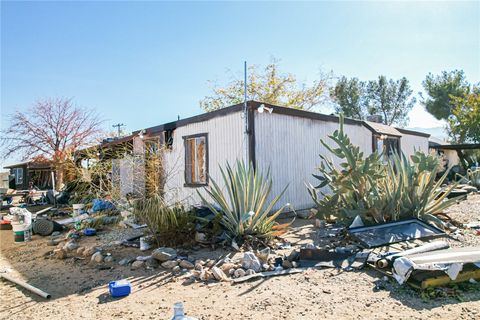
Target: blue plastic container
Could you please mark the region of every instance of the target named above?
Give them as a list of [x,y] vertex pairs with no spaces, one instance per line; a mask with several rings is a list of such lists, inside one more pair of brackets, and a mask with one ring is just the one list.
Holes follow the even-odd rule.
[[125,279],[121,279],[123,280],[109,282],[109,290],[112,297],[119,297],[128,296],[131,292],[131,285],[129,281]]
[[96,234],[96,229],[92,228],[86,228],[83,230],[83,234],[86,236],[92,236]]

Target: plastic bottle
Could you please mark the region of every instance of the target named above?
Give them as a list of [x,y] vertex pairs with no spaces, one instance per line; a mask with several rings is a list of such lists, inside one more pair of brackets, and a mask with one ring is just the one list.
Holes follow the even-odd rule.
[[193,317],[185,316],[183,303],[182,302],[178,302],[174,304],[174,314],[172,320],[198,320],[198,319]]

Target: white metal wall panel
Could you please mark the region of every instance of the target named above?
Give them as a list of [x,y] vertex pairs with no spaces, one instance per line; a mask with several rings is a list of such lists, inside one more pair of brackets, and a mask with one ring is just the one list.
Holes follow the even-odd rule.
[[426,154],[428,154],[429,150],[428,147],[428,138],[419,136],[406,134],[402,134],[401,142],[400,143],[400,147],[403,153],[408,157],[409,157],[415,153],[415,151],[420,151]]
[[[277,207],[281,207],[284,203],[291,203],[296,210],[313,207],[313,203],[306,189],[305,182],[314,183],[318,182],[312,175],[321,162],[319,154],[330,156],[325,147],[319,142],[322,138],[328,145],[333,145],[331,140],[327,136],[332,134],[339,127],[338,123],[277,114],[264,113],[255,115],[256,158],[260,168],[266,170],[269,166],[273,181],[272,196],[278,195],[286,185],[290,185]],[[362,125],[345,124],[344,129],[354,144],[359,146],[364,153],[368,154],[372,153],[372,132]],[[334,163],[339,164],[339,160],[334,157]]]
[[228,162],[233,165],[237,159],[243,159],[244,127],[244,122],[241,112],[236,112],[224,116],[218,117],[205,121],[186,125],[175,129],[173,133],[173,143],[172,150],[166,152],[165,158],[167,175],[166,188],[170,203],[177,201],[186,201],[189,205],[200,204],[200,199],[197,190],[203,193],[203,187],[193,188],[184,186],[185,180],[185,153],[183,136],[205,133],[208,133],[208,173],[214,180],[222,186],[219,165],[223,166]]

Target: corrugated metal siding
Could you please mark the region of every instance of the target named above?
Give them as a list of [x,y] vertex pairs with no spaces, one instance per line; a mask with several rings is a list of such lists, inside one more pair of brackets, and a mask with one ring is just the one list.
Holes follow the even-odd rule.
[[401,142],[400,143],[402,152],[408,157],[414,154],[416,150],[417,151],[420,151],[426,154],[428,154],[429,150],[428,149],[428,138],[419,136],[406,134],[402,134]]
[[215,118],[205,121],[182,126],[174,130],[173,135],[173,146],[171,151],[167,151],[165,158],[167,166],[167,174],[166,189],[169,195],[169,203],[180,200],[192,205],[201,203],[196,190],[203,192],[203,188],[193,188],[184,186],[185,180],[185,153],[183,136],[198,134],[203,133],[208,133],[208,171],[210,176],[218,183],[222,186],[219,165],[224,166],[227,162],[234,164],[236,160],[243,158],[244,129],[244,124],[241,112],[236,112],[221,117]]
[[[326,149],[320,142],[321,138],[331,146],[331,140],[326,137],[333,133],[338,127],[338,123],[310,119],[276,114],[256,113],[255,118],[256,158],[260,168],[264,170],[270,167],[273,180],[272,196],[278,195],[287,184],[289,186],[278,207],[286,203],[291,203],[295,209],[302,209],[312,207],[313,203],[305,187],[306,182],[314,183],[318,182],[312,176],[321,161],[319,154],[329,155]],[[363,152],[370,154],[372,150],[372,132],[360,124],[356,125],[351,124],[343,126],[354,145],[358,145]],[[339,163],[338,159],[333,159],[335,163]]]

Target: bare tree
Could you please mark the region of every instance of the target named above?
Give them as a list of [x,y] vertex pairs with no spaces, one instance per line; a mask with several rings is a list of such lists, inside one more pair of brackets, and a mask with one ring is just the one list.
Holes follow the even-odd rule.
[[47,98],[36,102],[27,112],[16,111],[10,118],[10,126],[1,131],[0,141],[3,148],[3,157],[7,158],[13,155],[20,155],[23,160],[35,158],[45,158],[52,161],[56,174],[57,186],[60,187],[63,182],[63,165],[67,157],[80,147],[91,143],[101,131],[100,128],[103,121],[99,117],[94,111],[78,107],[74,105],[71,98]]

